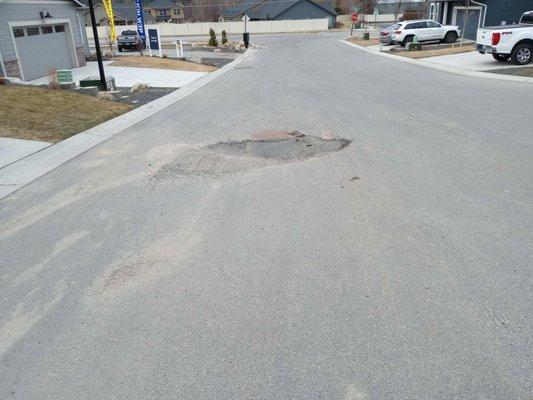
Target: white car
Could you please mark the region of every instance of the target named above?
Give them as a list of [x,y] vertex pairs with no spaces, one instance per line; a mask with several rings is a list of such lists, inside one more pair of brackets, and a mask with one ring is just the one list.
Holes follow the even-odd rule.
[[477,33],[476,48],[482,54],[489,53],[498,61],[504,62],[510,59],[517,65],[524,65],[533,61],[533,11],[528,11],[522,15],[519,24],[480,28]]
[[408,43],[415,41],[421,42],[428,41],[439,41],[447,43],[455,43],[461,34],[461,29],[457,26],[442,25],[432,20],[411,20],[400,22],[398,27],[392,32],[392,39],[394,42],[404,46]]

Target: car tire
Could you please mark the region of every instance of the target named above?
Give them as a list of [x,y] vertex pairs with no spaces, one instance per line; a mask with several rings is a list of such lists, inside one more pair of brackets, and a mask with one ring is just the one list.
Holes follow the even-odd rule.
[[517,44],[513,50],[511,54],[511,59],[514,64],[519,65],[525,65],[531,62],[533,58],[533,46],[527,43]]
[[405,47],[408,43],[412,43],[414,40],[414,36],[410,35],[410,36],[405,37],[401,45],[403,46],[401,47]]
[[458,38],[458,34],[456,32],[452,31],[451,31],[447,33],[446,34],[444,38],[444,42],[449,44],[454,43],[456,42]]
[[507,54],[492,54],[493,58],[497,61],[502,62],[506,62],[511,56]]
[[121,52],[123,51],[123,48],[120,46],[118,46],[118,51]]

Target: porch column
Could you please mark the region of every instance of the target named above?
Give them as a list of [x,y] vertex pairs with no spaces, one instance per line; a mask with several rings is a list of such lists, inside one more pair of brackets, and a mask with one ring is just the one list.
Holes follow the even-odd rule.
[[443,5],[442,12],[442,24],[445,25],[447,24],[447,17],[448,11],[449,1],[445,1]]

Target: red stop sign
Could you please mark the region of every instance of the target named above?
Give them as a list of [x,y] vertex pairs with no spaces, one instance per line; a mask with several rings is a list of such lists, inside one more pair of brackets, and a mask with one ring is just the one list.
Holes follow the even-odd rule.
[[358,14],[354,12],[351,17],[352,22],[354,22],[358,20]]

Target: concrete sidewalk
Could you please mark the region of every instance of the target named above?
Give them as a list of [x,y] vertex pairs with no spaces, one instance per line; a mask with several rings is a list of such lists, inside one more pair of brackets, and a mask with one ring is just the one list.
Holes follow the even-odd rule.
[[30,155],[52,145],[53,143],[28,140],[24,140],[8,138],[0,138],[0,169],[12,163]]

